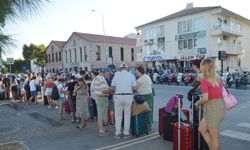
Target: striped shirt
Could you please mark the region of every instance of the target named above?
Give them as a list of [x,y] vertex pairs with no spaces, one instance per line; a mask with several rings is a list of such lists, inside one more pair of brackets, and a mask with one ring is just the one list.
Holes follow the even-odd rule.
[[94,84],[94,88],[95,96],[103,97],[104,96],[108,96],[108,94],[106,95],[103,94],[103,90],[104,91],[109,89],[109,86],[103,75],[98,75],[95,79]]

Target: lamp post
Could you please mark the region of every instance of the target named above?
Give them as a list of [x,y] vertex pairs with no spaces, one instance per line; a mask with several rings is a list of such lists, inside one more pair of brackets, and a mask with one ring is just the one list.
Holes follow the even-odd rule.
[[[105,33],[105,29],[104,18],[104,14],[100,12],[95,10],[90,10],[93,12],[100,14],[102,16],[102,20],[103,32],[103,42],[104,46],[105,54],[106,55],[106,44]],[[106,58],[106,62],[108,65],[108,62],[107,55]]]

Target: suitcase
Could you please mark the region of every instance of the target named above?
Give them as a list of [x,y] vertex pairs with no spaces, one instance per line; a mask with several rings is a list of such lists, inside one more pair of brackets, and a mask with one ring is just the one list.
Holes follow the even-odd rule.
[[[194,124],[194,144],[195,146],[193,147],[197,150],[209,150],[208,146],[203,137],[198,130],[199,125]],[[199,122],[201,121],[202,117],[201,118],[202,114],[202,109],[200,105],[198,112],[198,118]]]
[[189,110],[191,110],[190,115],[190,123],[192,127],[191,129],[191,133],[193,136],[191,148],[195,150],[209,150],[208,146],[201,134],[200,134],[198,130],[199,124],[202,118],[202,110],[201,105],[199,108],[195,107],[193,107],[195,102],[199,99],[197,94],[194,94],[192,98],[191,104],[192,102],[192,108]]
[[159,109],[159,118],[158,127],[159,135],[162,136],[163,134],[164,120],[164,107],[160,108]]
[[183,112],[187,118],[188,119],[184,122],[188,124],[189,124],[190,120],[189,122],[189,110],[184,108],[185,109],[181,109],[182,113]]
[[163,138],[166,140],[172,141],[173,139],[173,131],[174,123],[178,122],[178,117],[179,116],[175,115],[174,116],[168,113],[165,113],[164,111],[164,121],[163,134]]
[[44,105],[46,106],[49,105],[48,101],[47,96],[43,96]]
[[142,113],[140,114],[139,114],[135,116],[131,116],[131,134],[134,136],[139,137],[139,135],[148,134],[149,134],[148,129],[148,121],[149,121],[148,117],[148,113]]
[[194,149],[197,150],[209,150],[208,146],[201,134],[199,133],[198,128],[199,126],[194,125],[194,146],[195,144]]
[[185,123],[181,123],[180,112],[181,114],[180,102],[184,95],[176,94],[177,95],[179,100],[178,101],[178,119],[177,124],[176,122],[174,126],[173,145],[173,149],[176,150],[191,150],[191,129],[190,125]]
[[71,111],[70,106],[70,102],[68,98],[65,102],[65,111],[66,113],[70,113]]
[[[191,130],[190,130],[191,128],[189,124],[181,122],[180,125],[180,140],[181,138],[180,145],[181,145],[180,148],[182,150],[190,150],[191,141],[190,137]],[[178,150],[178,123],[175,123],[174,126],[173,145],[174,143],[173,150]]]

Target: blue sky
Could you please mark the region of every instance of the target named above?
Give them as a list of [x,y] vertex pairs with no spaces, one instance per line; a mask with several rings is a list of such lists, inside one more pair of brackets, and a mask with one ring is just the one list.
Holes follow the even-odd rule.
[[249,6],[249,2],[246,0],[193,0],[194,1],[186,0],[51,0],[51,2],[46,4],[39,12],[39,14],[34,14],[31,19],[18,19],[15,23],[11,22],[7,22],[4,32],[13,35],[13,37],[17,42],[17,47],[13,49],[13,54],[8,54],[7,57],[22,58],[22,45],[31,43],[48,45],[51,40],[61,40],[66,41],[73,31],[79,32],[99,34],[103,34],[102,25],[102,18],[100,14],[92,12],[93,9],[104,14],[105,22],[105,29],[106,35],[117,36],[124,36],[135,31],[134,27],[171,14],[185,8],[187,3],[193,2],[195,7],[217,6],[220,5],[225,8],[250,19]]

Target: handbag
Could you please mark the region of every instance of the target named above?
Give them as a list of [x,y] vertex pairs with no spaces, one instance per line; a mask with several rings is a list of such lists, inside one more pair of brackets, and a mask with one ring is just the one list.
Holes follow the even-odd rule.
[[135,102],[138,104],[143,104],[145,100],[144,96],[140,95],[141,94],[136,94],[134,97]]
[[226,109],[229,110],[236,106],[238,102],[239,101],[235,98],[236,97],[232,95],[224,85],[222,87],[222,93]]

